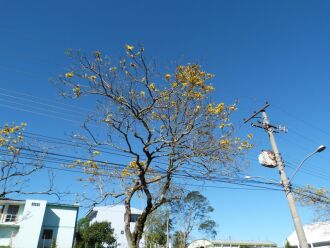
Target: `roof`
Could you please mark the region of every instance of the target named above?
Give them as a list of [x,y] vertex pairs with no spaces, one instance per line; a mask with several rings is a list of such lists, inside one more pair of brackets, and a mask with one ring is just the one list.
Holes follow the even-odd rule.
[[260,246],[277,247],[277,245],[275,242],[267,241],[255,241],[235,240],[213,240],[199,239],[201,240],[196,240],[189,244],[188,248],[192,248],[197,247],[204,246],[219,245],[226,245],[230,246],[231,245],[236,246],[240,245],[241,246]]
[[[93,208],[94,211],[106,211],[111,209],[112,212],[124,212],[125,210],[125,206],[123,205],[107,205],[105,206],[98,206]],[[132,214],[141,214],[143,211],[139,209],[131,207],[131,210]]]
[[217,240],[215,241],[210,241],[213,242],[215,244],[223,244],[240,245],[265,245],[270,246],[272,245],[276,247],[278,245],[274,242],[268,241],[254,241],[236,240]]
[[[93,216],[97,216],[95,215],[99,212],[115,213],[114,212],[120,213],[124,213],[125,211],[125,206],[123,205],[105,205],[107,206],[102,206],[94,207],[93,209],[89,210],[87,214],[86,215],[87,218],[93,218]],[[143,211],[139,209],[131,207],[131,214],[142,214]]]
[[24,204],[25,200],[19,200],[7,198],[1,198],[0,200],[0,204],[3,203],[7,203],[7,202],[20,204]]
[[[4,198],[0,199],[0,204],[3,203],[10,203],[23,204],[28,200],[35,201],[33,200],[38,201],[37,199],[32,199],[20,200],[7,198]],[[77,204],[70,204],[54,203],[50,203],[46,202],[47,205],[50,206],[57,206],[71,208],[79,208],[79,205]]]
[[47,203],[47,205],[52,206],[68,207],[74,208],[78,208],[81,207],[77,204],[69,204],[55,203]]

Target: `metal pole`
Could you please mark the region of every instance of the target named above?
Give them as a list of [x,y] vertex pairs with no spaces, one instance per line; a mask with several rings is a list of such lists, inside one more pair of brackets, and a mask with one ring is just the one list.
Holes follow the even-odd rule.
[[269,120],[267,115],[265,111],[263,109],[262,113],[263,119],[263,123],[268,134],[272,147],[273,151],[275,155],[276,163],[277,163],[282,185],[284,189],[287,199],[292,217],[297,235],[299,242],[299,244],[300,248],[308,248],[308,244],[303,228],[298,212],[296,208],[291,186],[284,169],[284,165],[280,154],[277,146],[273,132],[273,128],[269,126]]

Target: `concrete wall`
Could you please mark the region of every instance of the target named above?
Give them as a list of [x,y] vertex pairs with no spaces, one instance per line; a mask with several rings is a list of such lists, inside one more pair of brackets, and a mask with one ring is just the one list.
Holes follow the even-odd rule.
[[44,219],[42,226],[40,239],[39,242],[39,247],[46,247],[51,245],[52,240],[43,240],[42,234],[45,229],[49,229],[53,230],[53,238],[56,242],[57,248],[71,248],[72,246],[74,236],[75,226],[78,209],[74,207],[64,206],[50,205],[46,207]]
[[40,200],[26,200],[24,210],[20,224],[19,231],[15,239],[13,246],[13,248],[26,248],[28,247],[33,248],[38,246],[38,243],[46,206],[46,201]]
[[18,231],[18,227],[2,226],[0,226],[0,246],[10,246],[11,244],[11,239],[14,238]]
[[[94,211],[98,211],[96,217],[90,222],[99,222],[106,221],[111,222],[111,227],[114,228],[114,234],[117,240],[117,244],[119,248],[127,248],[128,246],[126,238],[124,231],[125,230],[124,225],[124,219],[125,207],[122,205],[119,205],[115,206],[108,206],[96,207],[95,206]],[[143,212],[142,211],[138,209],[132,208],[132,214],[140,214]],[[136,224],[131,222],[130,227],[131,231],[133,231],[135,225]],[[140,242],[143,243],[143,240]]]
[[[47,204],[47,201],[41,200],[27,200],[24,202],[20,203],[19,213],[20,217],[18,221],[14,223],[4,223],[0,225],[0,246],[10,246],[13,248],[47,248],[51,247],[53,238],[56,242],[57,248],[71,248],[73,243],[78,207],[69,205]],[[43,233],[45,229],[50,229],[53,233],[52,239],[45,239],[43,237]],[[6,212],[6,206],[4,213]]]

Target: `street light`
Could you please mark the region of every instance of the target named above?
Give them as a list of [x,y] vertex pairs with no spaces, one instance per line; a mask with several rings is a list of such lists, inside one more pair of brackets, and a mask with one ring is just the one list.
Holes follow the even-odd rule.
[[315,151],[307,155],[302,161],[293,173],[293,176],[292,174],[290,181],[289,179],[289,184],[292,181],[295,176],[302,166],[306,160],[312,156],[317,153],[319,153],[325,150],[326,148],[326,146],[322,145],[320,145]]
[[280,185],[280,183],[274,180],[266,178],[259,176],[253,176],[247,175],[243,177],[248,180],[256,178],[257,180],[258,178],[263,180],[268,181],[274,184]]

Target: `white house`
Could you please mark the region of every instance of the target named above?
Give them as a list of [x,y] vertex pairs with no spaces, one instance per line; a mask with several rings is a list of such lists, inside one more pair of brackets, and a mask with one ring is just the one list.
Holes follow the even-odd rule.
[[[111,227],[114,228],[114,234],[117,241],[117,247],[122,248],[127,248],[128,246],[125,234],[124,227],[124,221],[125,205],[116,205],[114,206],[105,206],[95,207],[88,213],[86,217],[90,220],[90,223],[106,221],[111,223]],[[131,208],[132,215],[131,220],[130,227],[133,232],[136,220],[142,212],[141,210],[135,208]],[[140,242],[143,243],[143,240]]]
[[56,243],[56,248],[71,248],[73,244],[76,223],[79,207],[76,205],[54,204],[48,202],[44,200],[22,200],[0,199],[0,246],[15,248],[50,248],[52,243]]
[[[309,244],[311,248],[315,247],[324,248],[330,248],[330,222],[317,222],[319,223],[315,223],[303,226],[307,241]],[[293,232],[287,239],[287,240],[291,246],[295,247],[299,247],[299,244],[296,232]]]

